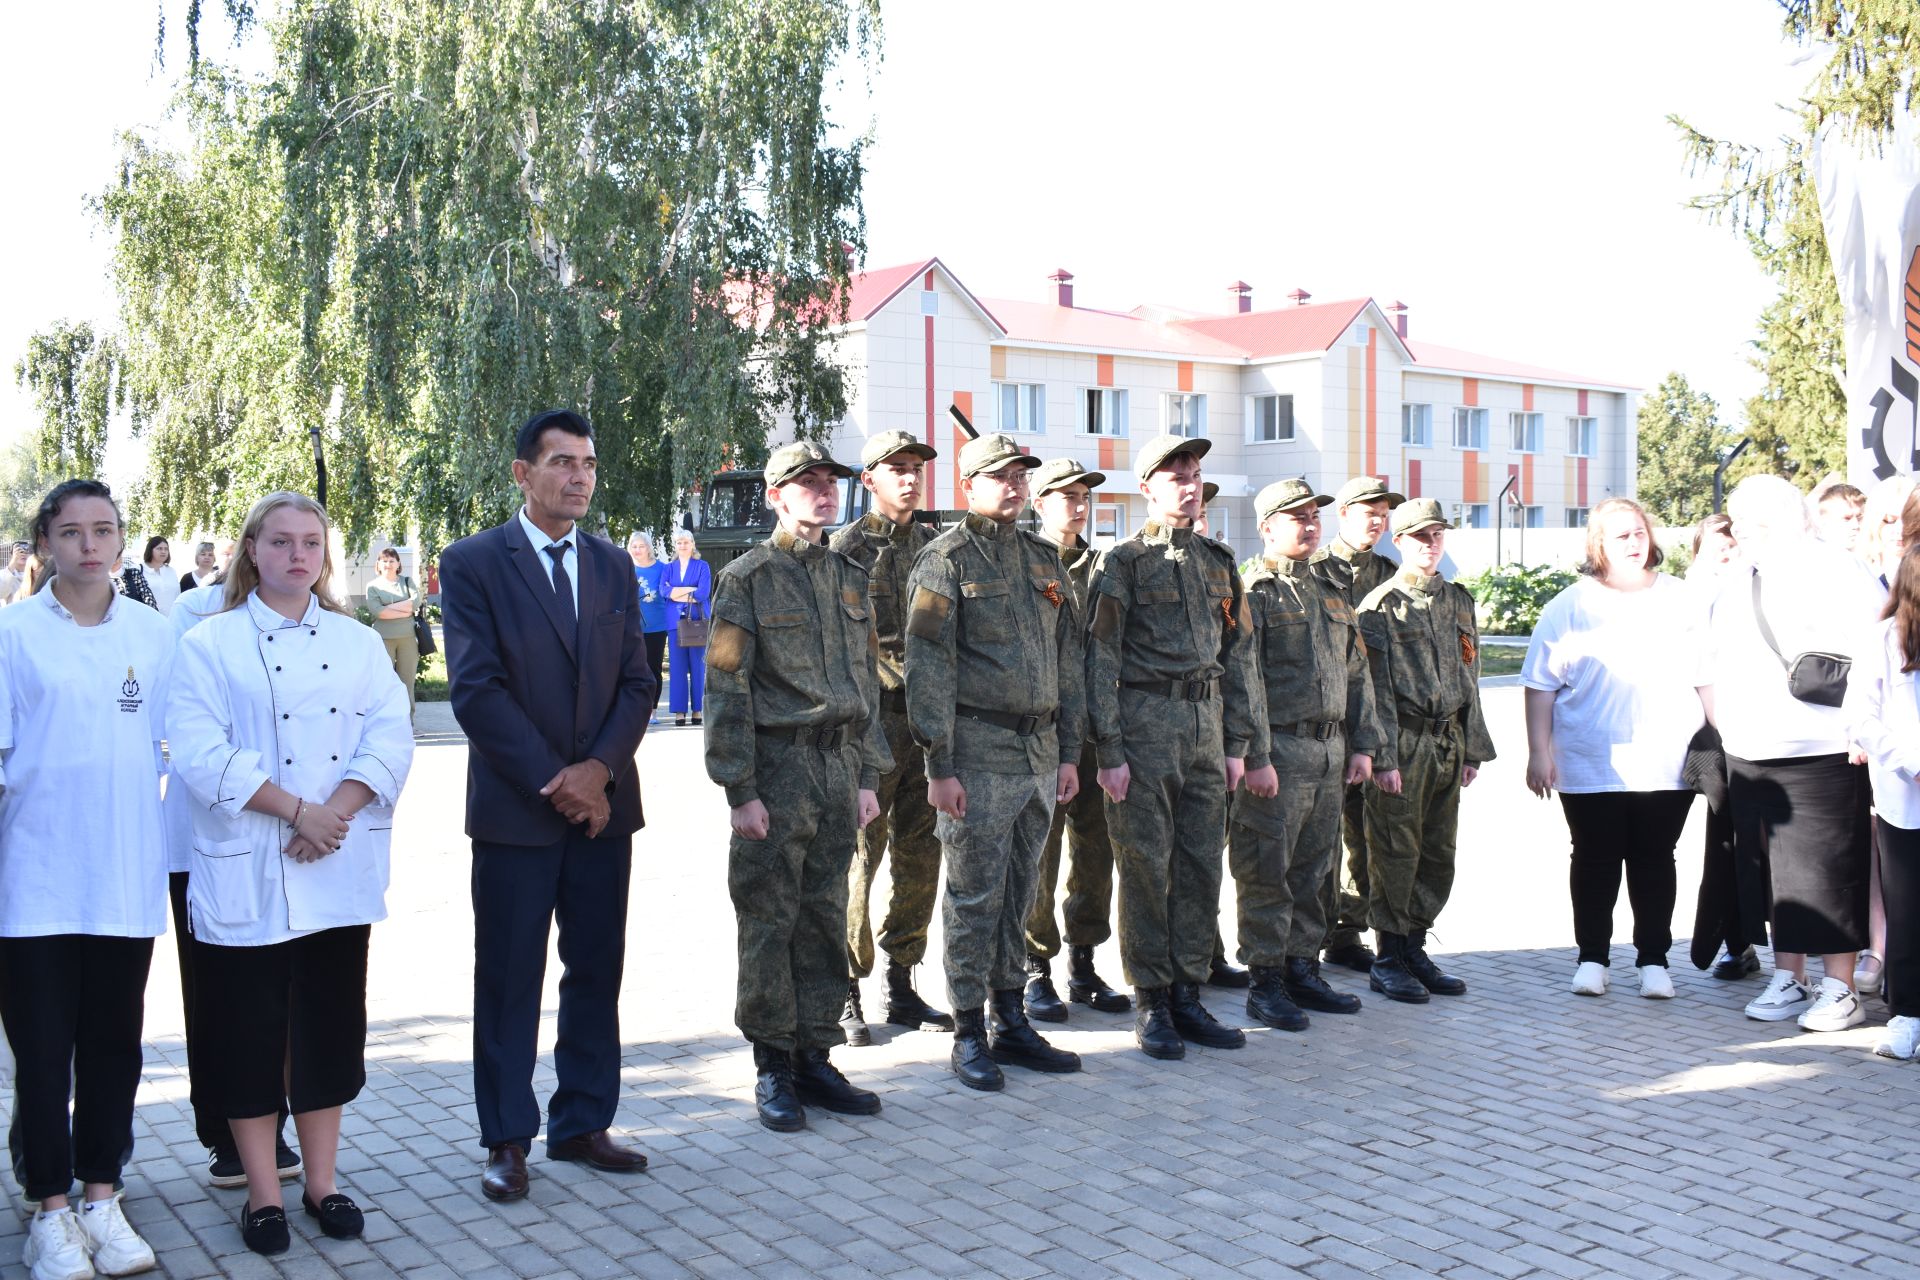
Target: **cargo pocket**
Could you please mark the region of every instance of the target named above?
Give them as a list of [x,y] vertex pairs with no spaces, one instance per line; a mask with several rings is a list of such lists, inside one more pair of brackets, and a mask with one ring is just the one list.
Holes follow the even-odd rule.
[[997,644],[1006,642],[1012,633],[1010,585],[1003,579],[960,582],[962,598],[961,622],[966,640],[973,644]]
[[189,873],[189,898],[194,917],[218,926],[239,927],[250,925],[260,918],[260,894],[257,887],[257,866],[252,841],[242,838],[217,842],[195,839]]

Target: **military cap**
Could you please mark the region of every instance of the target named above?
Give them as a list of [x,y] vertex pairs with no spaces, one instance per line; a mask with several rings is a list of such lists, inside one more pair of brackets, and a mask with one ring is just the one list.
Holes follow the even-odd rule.
[[1308,504],[1318,507],[1328,506],[1333,500],[1327,496],[1315,493],[1312,486],[1301,476],[1276,482],[1264,487],[1257,496],[1255,505],[1256,517],[1262,521],[1272,514]]
[[1149,477],[1172,457],[1184,452],[1190,454],[1197,460],[1204,457],[1211,447],[1211,440],[1202,437],[1190,438],[1164,434],[1149,441],[1139,450],[1135,464],[1136,475],[1141,479]]
[[966,443],[959,453],[960,474],[965,479],[985,472],[994,471],[1011,462],[1030,468],[1041,466],[1040,460],[1025,453],[1011,436],[1003,433],[993,433],[980,436]]
[[847,478],[855,474],[853,470],[834,460],[824,447],[816,443],[802,441],[781,446],[772,453],[763,471],[764,482],[769,489],[786,483],[811,468],[825,466],[838,478]]
[[1394,510],[1391,520],[1391,532],[1394,537],[1434,526],[1448,529],[1453,528],[1443,514],[1440,502],[1432,498],[1417,498],[1404,502]]
[[1385,499],[1390,509],[1396,508],[1406,501],[1403,495],[1389,491],[1383,478],[1367,476],[1358,476],[1349,480],[1336,492],[1333,501],[1340,509],[1357,502],[1371,502]]
[[1203,504],[1211,504],[1219,494],[1220,490],[1219,483],[1208,481],[1203,483],[1202,494]]
[[900,452],[908,452],[923,460],[934,460],[938,455],[936,449],[907,431],[896,429],[880,433],[869,438],[861,451],[862,468],[870,468]]
[[1073,458],[1060,457],[1051,459],[1041,464],[1032,479],[1032,492],[1036,497],[1076,482],[1085,484],[1090,488],[1096,488],[1105,483],[1107,476],[1103,473],[1086,469]]

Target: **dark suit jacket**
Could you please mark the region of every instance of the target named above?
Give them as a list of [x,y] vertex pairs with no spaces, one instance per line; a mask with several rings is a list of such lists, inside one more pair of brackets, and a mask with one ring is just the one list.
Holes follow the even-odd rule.
[[506,523],[457,542],[445,549],[438,564],[452,711],[470,740],[466,832],[473,839],[512,845],[545,846],[564,838],[568,824],[539,791],[565,766],[592,758],[605,763],[611,774],[611,817],[602,837],[627,837],[644,825],[634,754],[646,728],[658,681],[647,663],[636,585],[629,558],[609,541],[582,532],[578,540],[578,621],[569,629],[548,577],[517,516]]

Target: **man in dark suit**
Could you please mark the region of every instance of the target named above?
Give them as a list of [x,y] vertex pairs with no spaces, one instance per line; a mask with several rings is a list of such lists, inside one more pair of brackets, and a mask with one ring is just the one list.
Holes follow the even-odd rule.
[[646,1157],[609,1136],[618,1096],[621,1052],[617,1008],[622,973],[632,834],[644,824],[634,757],[658,686],[646,660],[634,575],[624,552],[579,528],[595,489],[597,464],[590,423],[576,412],[556,410],[534,416],[520,429],[512,471],[525,503],[513,519],[447,547],[439,563],[452,708],[470,743],[466,830],[473,844],[472,897],[475,916],[474,1086],[482,1140],[489,1152],[482,1190],[495,1201],[527,1195],[526,1157],[542,1120],[532,1085],[549,931],[557,918],[562,962],[555,1087],[547,1112],[547,1155],[621,1173],[644,1170]]

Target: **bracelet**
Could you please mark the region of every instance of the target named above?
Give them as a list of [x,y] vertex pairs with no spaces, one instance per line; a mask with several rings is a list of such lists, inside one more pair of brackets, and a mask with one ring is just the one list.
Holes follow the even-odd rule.
[[297,801],[295,814],[290,824],[293,828],[297,829],[300,818],[304,810],[305,803],[304,799],[298,799]]

